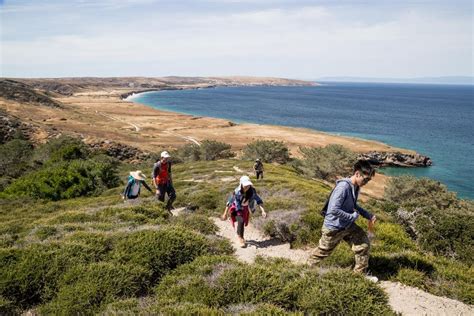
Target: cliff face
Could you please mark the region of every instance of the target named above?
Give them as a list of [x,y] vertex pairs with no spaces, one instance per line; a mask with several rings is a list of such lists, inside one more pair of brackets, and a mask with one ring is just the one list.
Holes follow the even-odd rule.
[[387,166],[404,167],[427,167],[432,165],[432,160],[428,157],[423,155],[417,154],[405,154],[397,152],[396,153],[384,152],[370,152],[359,155],[359,159],[367,160],[373,165],[383,167]]

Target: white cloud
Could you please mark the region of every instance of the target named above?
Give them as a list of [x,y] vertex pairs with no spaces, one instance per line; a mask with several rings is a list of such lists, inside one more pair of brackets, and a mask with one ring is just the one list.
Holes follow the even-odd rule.
[[[12,40],[3,42],[4,68],[8,69],[10,65],[31,65],[39,68],[54,64],[65,66],[73,64],[119,64],[138,75],[149,70],[148,68],[132,68],[136,63],[154,65],[165,65],[170,74],[187,74],[184,64],[192,71],[210,74],[231,74],[274,75],[292,77],[312,77],[337,75],[387,77],[433,76],[455,74],[464,75],[472,73],[472,41],[471,20],[452,17],[436,16],[419,11],[402,12],[375,23],[369,23],[359,18],[347,19],[348,13],[321,6],[310,6],[291,9],[272,8],[272,9],[222,14],[203,12],[151,12],[122,23],[102,24],[96,26],[96,32],[47,36],[30,41]],[[136,1],[149,3],[153,0],[128,0],[129,4]],[[109,0],[110,6],[119,1]]]

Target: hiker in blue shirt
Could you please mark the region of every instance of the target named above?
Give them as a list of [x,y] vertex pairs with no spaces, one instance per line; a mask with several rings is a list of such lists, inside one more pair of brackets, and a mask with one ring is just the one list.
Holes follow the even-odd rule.
[[150,193],[154,194],[151,188],[149,187],[145,181],[146,179],[145,175],[139,170],[136,171],[130,172],[130,174],[128,178],[127,184],[124,191],[122,195],[122,197],[124,201],[129,200],[133,200],[139,197],[142,184]]
[[[325,213],[324,223],[322,229],[322,234],[318,248],[315,249],[310,260],[312,264],[316,264],[330,255],[337,245],[343,240],[349,244],[355,254],[355,261],[354,272],[365,273],[368,266],[369,256],[370,242],[365,231],[355,223],[359,215],[370,221],[372,226],[377,218],[357,204],[360,188],[367,184],[374,175],[375,171],[369,162],[360,160],[354,166],[354,170],[353,175],[349,178],[338,180],[335,187],[330,196]],[[367,277],[372,281],[377,281],[375,277]]]

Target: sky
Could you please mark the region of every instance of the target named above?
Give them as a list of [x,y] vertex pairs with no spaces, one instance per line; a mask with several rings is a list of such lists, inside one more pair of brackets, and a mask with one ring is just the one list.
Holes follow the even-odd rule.
[[359,1],[333,0],[119,0],[0,0],[0,77],[144,76],[217,76],[232,75],[271,76],[304,79],[339,76],[404,78],[473,75],[473,5],[471,1],[457,0],[444,1],[372,0]]

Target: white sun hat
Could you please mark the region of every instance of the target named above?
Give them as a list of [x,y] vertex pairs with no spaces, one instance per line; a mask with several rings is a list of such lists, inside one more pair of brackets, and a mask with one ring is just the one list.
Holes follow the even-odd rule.
[[252,186],[254,184],[249,180],[251,179],[247,176],[243,176],[240,178],[240,182],[241,186],[245,187],[246,186],[250,186],[248,185]]
[[130,175],[134,178],[138,180],[142,180],[142,181],[146,179],[146,176],[141,172],[143,171],[138,170],[136,171],[130,172]]
[[170,158],[171,157],[169,153],[167,151],[163,151],[161,154],[161,158]]

